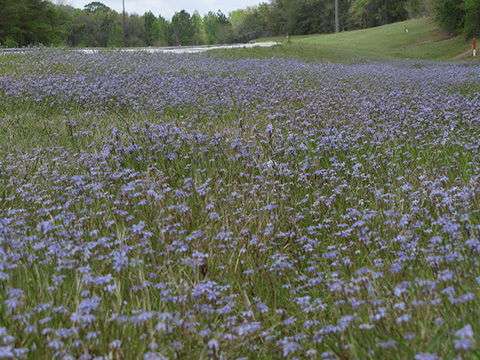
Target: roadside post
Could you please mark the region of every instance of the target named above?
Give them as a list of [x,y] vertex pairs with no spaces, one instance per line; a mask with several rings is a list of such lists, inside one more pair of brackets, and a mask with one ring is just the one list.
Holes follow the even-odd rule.
[[[403,59],[405,59],[406,55],[406,50],[407,40],[404,40],[403,45]],[[404,24],[405,32],[407,33],[409,32],[408,28],[406,24]]]
[[473,38],[473,57],[476,57],[476,38]]

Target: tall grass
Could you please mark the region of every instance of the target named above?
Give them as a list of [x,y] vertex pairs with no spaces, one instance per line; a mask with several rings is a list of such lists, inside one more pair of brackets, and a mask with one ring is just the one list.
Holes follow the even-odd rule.
[[220,55],[168,55],[114,52],[91,54],[54,50],[37,50],[21,56],[0,55],[5,76],[0,79],[1,110],[0,163],[0,332],[2,336],[0,358],[222,359],[248,358],[379,359],[478,358],[479,326],[479,181],[478,66],[464,63],[397,62],[337,64],[291,59],[239,58]]

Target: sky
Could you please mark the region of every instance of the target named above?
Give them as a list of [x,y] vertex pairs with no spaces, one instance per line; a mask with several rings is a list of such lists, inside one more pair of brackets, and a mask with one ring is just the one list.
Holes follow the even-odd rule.
[[[202,17],[203,15],[210,11],[215,12],[221,10],[227,16],[232,11],[239,9],[244,9],[249,6],[254,6],[265,0],[178,0],[174,1],[164,0],[125,0],[125,11],[130,14],[134,13],[141,15],[150,10],[156,16],[161,15],[166,19],[170,20],[174,13],[184,10],[191,14],[197,9]],[[122,0],[64,0],[59,2],[81,9],[87,4],[94,1],[99,1],[117,12],[122,12],[123,7]]]

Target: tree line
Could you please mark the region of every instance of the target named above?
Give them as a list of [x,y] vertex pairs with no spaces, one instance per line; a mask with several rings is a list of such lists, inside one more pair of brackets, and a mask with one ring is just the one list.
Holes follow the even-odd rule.
[[443,29],[455,34],[463,34],[468,37],[480,35],[480,0],[337,0],[338,8],[335,10],[335,0],[270,0],[253,7],[236,10],[226,15],[220,11],[207,13],[202,16],[196,11],[190,15],[185,9],[175,13],[170,20],[149,11],[142,15],[118,13],[100,2],[91,2],[81,10],[68,5],[57,4],[44,0],[0,0],[0,46],[11,47],[43,44],[47,45],[81,47],[122,47],[212,44],[246,42],[256,38],[289,34],[296,35],[333,32],[335,28],[335,11],[337,10],[340,31],[369,28],[421,16],[434,16]]

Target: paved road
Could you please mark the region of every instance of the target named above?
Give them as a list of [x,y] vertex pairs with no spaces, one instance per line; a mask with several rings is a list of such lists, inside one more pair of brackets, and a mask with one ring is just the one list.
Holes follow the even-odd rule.
[[[152,53],[158,53],[156,52],[167,53],[177,53],[181,54],[186,53],[197,53],[215,49],[227,49],[240,48],[263,47],[269,47],[279,44],[276,42],[265,42],[263,43],[234,44],[224,45],[214,45],[192,46],[165,47],[155,47],[133,48],[126,48],[122,50],[127,51],[144,51]],[[87,51],[95,51],[95,49],[84,49]]]
[[[197,53],[215,49],[227,49],[240,48],[263,47],[271,47],[280,43],[274,42],[262,42],[260,43],[237,44],[219,45],[189,46],[167,47],[159,47],[125,48],[121,49],[122,51],[126,51],[130,52],[135,51],[143,51],[151,53],[176,53],[180,54],[187,53]],[[79,49],[75,48],[74,50],[80,51],[88,53],[94,53],[100,51],[105,50],[105,48],[91,48]],[[18,52],[27,51],[34,48],[21,48],[17,49],[0,49],[0,51],[8,52],[13,51]]]

